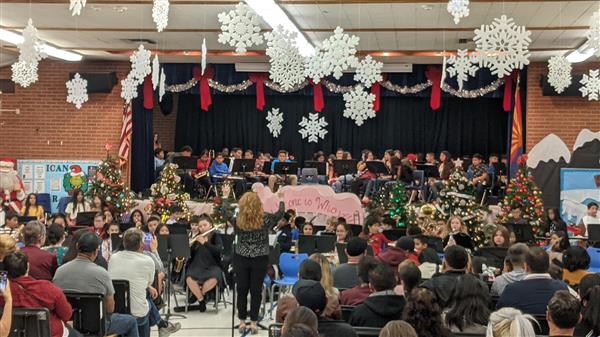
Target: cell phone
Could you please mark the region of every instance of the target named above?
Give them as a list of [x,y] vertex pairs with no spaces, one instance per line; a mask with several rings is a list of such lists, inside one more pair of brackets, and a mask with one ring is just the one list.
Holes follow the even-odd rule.
[[0,290],[4,290],[6,288],[7,282],[7,271],[0,271]]
[[149,251],[151,250],[150,246],[153,239],[153,235],[150,233],[145,233],[144,236],[144,249],[145,251]]

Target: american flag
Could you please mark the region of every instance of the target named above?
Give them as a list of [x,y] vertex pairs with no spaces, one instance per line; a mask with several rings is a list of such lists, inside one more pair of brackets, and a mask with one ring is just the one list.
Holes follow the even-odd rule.
[[128,161],[132,130],[132,110],[131,103],[129,103],[124,106],[123,113],[123,120],[120,139],[119,156],[120,164],[123,165]]

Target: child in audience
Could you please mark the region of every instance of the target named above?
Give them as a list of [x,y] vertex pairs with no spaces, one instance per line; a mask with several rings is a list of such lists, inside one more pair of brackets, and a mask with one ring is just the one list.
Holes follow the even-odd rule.
[[380,332],[379,337],[418,337],[416,332],[414,328],[407,323],[401,320],[395,320],[389,322],[384,326]]
[[43,249],[51,253],[56,254],[58,266],[62,265],[63,259],[68,249],[67,247],[63,247],[63,244],[66,238],[65,228],[57,224],[53,224],[48,227],[47,234],[47,246]]
[[348,305],[355,306],[361,304],[372,292],[369,286],[369,278],[368,276],[371,270],[376,269],[374,268],[381,264],[374,257],[368,256],[363,256],[359,262],[358,267],[358,276],[360,284],[353,288],[345,290],[341,293],[340,297],[340,301],[341,305]]
[[368,236],[368,242],[371,246],[373,250],[375,256],[378,256],[382,250],[384,250],[392,241],[388,239],[380,232],[381,224],[378,218],[371,216],[365,220],[365,223],[363,233],[364,235]]
[[447,226],[447,230],[449,234],[444,238],[443,243],[444,247],[451,245],[459,245],[467,249],[473,250],[474,246],[471,237],[469,236],[467,228],[461,217],[457,216],[452,216],[448,221]]
[[508,229],[504,226],[500,225],[498,225],[495,230],[491,241],[490,246],[495,247],[499,247],[508,248],[510,245],[510,233]]
[[397,295],[404,296],[408,298],[414,288],[418,286],[421,281],[421,273],[418,266],[411,260],[404,260],[398,267],[398,284],[394,290]]
[[563,281],[572,287],[578,287],[582,278],[589,274],[588,270],[590,266],[591,260],[590,256],[586,250],[579,246],[571,246],[564,251],[562,263],[563,269]]
[[422,279],[430,279],[434,275],[440,272],[442,262],[437,253],[433,248],[425,248],[419,255],[419,260],[420,264],[419,267],[421,274]]

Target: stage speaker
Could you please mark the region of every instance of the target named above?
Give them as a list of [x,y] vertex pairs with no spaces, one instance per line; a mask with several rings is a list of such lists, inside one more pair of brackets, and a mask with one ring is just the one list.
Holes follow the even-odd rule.
[[[88,81],[87,89],[89,93],[111,93],[112,89],[117,83],[117,79],[116,72],[91,72],[89,73],[80,73],[80,76]],[[70,73],[70,80],[74,77],[75,73]]]
[[547,76],[542,75],[540,81],[540,85],[542,89],[543,96],[574,96],[581,97],[581,93],[578,89],[581,87],[580,80],[582,79],[582,75],[572,75],[572,82],[569,87],[565,88],[563,92],[559,94],[555,90],[548,82]]

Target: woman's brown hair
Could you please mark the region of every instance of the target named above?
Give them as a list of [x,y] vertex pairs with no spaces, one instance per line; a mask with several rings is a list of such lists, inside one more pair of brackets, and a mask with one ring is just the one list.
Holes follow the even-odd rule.
[[510,232],[506,227],[502,225],[498,225],[495,230],[492,236],[491,245],[492,246],[497,246],[494,242],[494,238],[496,234],[496,233],[500,231],[504,239],[504,244],[501,246],[508,248],[510,245]]
[[236,221],[237,227],[241,229],[246,231],[257,230],[263,227],[264,219],[264,214],[261,200],[255,192],[246,192],[239,201],[239,212]]

